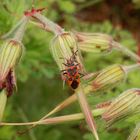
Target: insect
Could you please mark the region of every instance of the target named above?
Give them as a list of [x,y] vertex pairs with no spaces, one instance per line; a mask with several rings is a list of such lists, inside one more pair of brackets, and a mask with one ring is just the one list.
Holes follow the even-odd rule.
[[80,73],[81,67],[81,66],[78,62],[76,58],[76,57],[78,50],[75,52],[73,52],[73,55],[69,58],[71,59],[66,59],[66,63],[62,63],[65,65],[66,69],[61,71],[62,73],[62,78],[72,89],[76,89],[79,85],[80,82],[80,78],[84,75]]

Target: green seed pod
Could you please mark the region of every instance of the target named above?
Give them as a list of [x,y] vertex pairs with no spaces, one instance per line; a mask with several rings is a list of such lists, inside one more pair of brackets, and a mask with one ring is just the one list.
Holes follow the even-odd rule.
[[84,68],[81,60],[81,56],[79,51],[77,47],[77,43],[75,39],[73,34],[69,32],[64,32],[66,33],[63,33],[59,35],[58,35],[53,39],[50,47],[53,57],[57,64],[60,70],[64,70],[65,68],[64,63],[67,63],[67,60],[69,60],[73,54],[74,53],[78,50],[78,52],[76,56],[75,55],[77,62],[78,60],[78,64],[79,62],[81,66],[81,70],[85,71],[84,70]]
[[102,53],[100,54],[110,52],[112,49],[112,44],[113,40],[111,36],[105,34],[99,33],[86,33],[78,32],[74,32],[77,40],[79,49],[83,51],[95,53]]
[[135,89],[130,89],[124,92],[116,98],[113,100],[111,104],[103,114],[102,117],[106,122],[107,124],[107,126],[109,126],[113,123],[121,119],[121,118],[129,116],[138,111],[138,108],[140,104],[140,89],[137,89],[133,88]]
[[114,65],[110,66],[102,70],[101,71],[97,76],[91,83],[93,90],[94,91],[101,91],[109,89],[114,87],[125,79],[126,75],[126,73],[123,69],[121,65]]
[[0,90],[0,122],[2,119],[5,108],[7,100],[7,95],[6,90],[2,90],[1,92]]
[[2,46],[0,49],[0,83],[2,84],[5,79],[7,76],[10,70],[14,68],[19,61],[22,55],[23,51],[23,46],[20,42],[13,40],[8,40],[10,41],[6,41]]

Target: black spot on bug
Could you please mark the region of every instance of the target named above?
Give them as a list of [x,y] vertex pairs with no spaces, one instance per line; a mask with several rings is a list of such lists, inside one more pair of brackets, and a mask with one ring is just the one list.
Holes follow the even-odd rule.
[[78,87],[79,83],[75,80],[74,79],[71,85],[72,88],[75,89]]

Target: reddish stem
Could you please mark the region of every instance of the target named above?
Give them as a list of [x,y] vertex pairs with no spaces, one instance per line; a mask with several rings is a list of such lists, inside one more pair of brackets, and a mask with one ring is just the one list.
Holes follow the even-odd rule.
[[30,17],[37,13],[39,13],[46,9],[47,8],[41,8],[37,9],[33,8],[31,10],[27,11],[24,12],[25,17],[26,16],[30,16]]

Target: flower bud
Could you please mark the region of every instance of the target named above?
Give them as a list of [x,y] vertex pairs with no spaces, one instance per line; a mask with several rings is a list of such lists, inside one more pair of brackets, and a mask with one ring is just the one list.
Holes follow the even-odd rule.
[[91,82],[91,84],[94,92],[95,91],[101,91],[115,87],[115,86],[124,80],[126,76],[126,72],[123,69],[121,65],[114,65],[110,66],[100,71],[96,78]]
[[2,119],[5,108],[7,100],[7,95],[6,90],[1,90],[0,93],[0,122]]
[[73,34],[69,32],[64,32],[66,33],[63,33],[59,35],[58,35],[52,40],[51,47],[50,47],[53,57],[57,64],[60,70],[64,70],[65,68],[64,63],[68,62],[66,61],[70,59],[73,54],[73,52],[76,52],[78,50],[78,54],[76,55],[76,59],[80,64],[82,68],[80,69],[83,70],[84,68],[81,60],[81,56],[80,53],[77,47],[77,43],[76,42]]
[[102,118],[106,121],[107,125],[108,126],[124,117],[131,115],[134,113],[136,113],[138,110],[138,108],[140,104],[140,89],[130,89],[124,92],[112,101],[111,105],[107,108],[105,112],[103,113]]
[[13,40],[8,40],[10,41],[7,41],[1,46],[0,51],[0,86],[3,83],[8,74],[10,70],[14,68],[19,61],[22,55],[23,49],[23,47],[21,43],[17,41]]
[[15,77],[13,70],[14,70],[16,65],[19,61],[22,55],[23,51],[23,46],[21,42],[23,38],[27,23],[29,22],[29,17],[27,16],[23,16],[19,22],[6,34],[2,36],[2,39],[6,39],[6,40],[0,48],[0,89],[6,89],[7,91],[7,96],[10,96],[12,93],[15,86],[16,86]]
[[106,53],[111,51],[112,49],[112,42],[113,40],[111,36],[105,34],[99,33],[86,33],[78,32],[74,32],[77,39],[79,49],[83,51],[97,53]]

